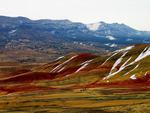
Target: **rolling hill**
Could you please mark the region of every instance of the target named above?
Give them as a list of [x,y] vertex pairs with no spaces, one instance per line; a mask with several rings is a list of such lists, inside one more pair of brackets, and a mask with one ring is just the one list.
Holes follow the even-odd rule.
[[[115,51],[109,54],[98,56],[100,55],[95,55],[86,53],[80,54],[74,54],[76,53],[65,55],[67,56],[62,56],[55,60],[49,63],[39,66],[35,67],[30,70],[25,71],[21,71],[10,73],[10,75],[2,78],[0,80],[1,87],[1,91],[8,91],[15,88],[22,87],[27,87],[32,86],[31,88],[36,87],[38,87],[38,89],[42,88],[65,89],[83,88],[106,87],[141,87],[149,86],[150,84],[150,45],[146,44],[139,44],[141,45],[137,45],[129,46],[125,48],[118,50]],[[22,88],[22,91],[25,91],[24,88]],[[27,88],[28,91],[30,88]]]

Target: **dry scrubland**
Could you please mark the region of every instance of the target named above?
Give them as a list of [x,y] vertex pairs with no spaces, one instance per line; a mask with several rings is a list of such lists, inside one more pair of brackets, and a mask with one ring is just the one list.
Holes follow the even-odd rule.
[[53,91],[39,92],[17,93],[8,94],[8,95],[1,94],[0,99],[0,112],[3,113],[149,113],[150,109],[150,92],[148,91],[144,91],[140,92],[140,91],[136,92],[132,92],[127,89],[119,88],[108,88],[110,89],[102,88],[94,88],[96,89],[72,90],[65,90]]

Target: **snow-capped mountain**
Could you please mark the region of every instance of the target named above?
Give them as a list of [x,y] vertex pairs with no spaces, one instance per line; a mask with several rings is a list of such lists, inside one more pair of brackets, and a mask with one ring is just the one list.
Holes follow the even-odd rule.
[[95,23],[87,25],[87,28],[90,30],[94,31],[100,35],[104,35],[104,36],[108,35],[115,36],[125,36],[123,35],[128,36],[137,35],[141,35],[140,31],[134,29],[124,24],[114,23],[110,24],[103,22],[97,22],[99,23]]
[[73,46],[71,51],[77,51],[81,50],[85,51],[92,51],[92,52],[96,50],[101,51],[101,49],[110,50],[114,50],[127,45],[143,43],[150,43],[150,33],[147,31],[139,31],[132,28],[124,24],[120,24],[116,23],[109,24],[104,22],[100,22],[92,24],[88,24],[88,25],[82,23],[76,22],[72,22],[68,20],[50,20],[46,19],[40,20],[31,20],[27,18],[23,17],[10,17],[0,16],[0,49],[6,49],[19,48],[17,49],[24,48],[22,49],[34,48],[42,50],[42,49],[45,50],[51,48],[51,49],[60,50],[58,47],[58,42],[62,44],[60,45],[59,43],[60,48],[65,50],[62,50],[66,52],[70,49],[64,49],[70,45]]

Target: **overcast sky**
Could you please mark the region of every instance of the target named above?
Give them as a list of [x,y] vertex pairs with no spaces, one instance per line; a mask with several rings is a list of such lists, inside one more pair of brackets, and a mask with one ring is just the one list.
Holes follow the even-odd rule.
[[128,25],[137,29],[144,30],[149,30],[150,32],[150,0],[0,0],[0,15],[11,16],[23,16],[28,17],[31,19],[69,19],[73,21],[87,23],[93,23],[101,21],[104,21],[109,23],[116,22],[120,23],[124,23]]

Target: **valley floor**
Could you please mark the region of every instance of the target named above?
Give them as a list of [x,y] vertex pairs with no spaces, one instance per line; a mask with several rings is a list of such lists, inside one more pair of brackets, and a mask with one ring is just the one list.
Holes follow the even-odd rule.
[[0,94],[0,113],[149,113],[150,109],[150,91],[134,91],[134,93],[131,89],[123,88],[106,88],[108,89],[102,88],[96,88],[94,89],[84,89],[64,90],[58,90],[48,91],[42,92],[44,91],[22,93],[24,92],[16,93],[4,94]]

